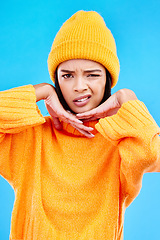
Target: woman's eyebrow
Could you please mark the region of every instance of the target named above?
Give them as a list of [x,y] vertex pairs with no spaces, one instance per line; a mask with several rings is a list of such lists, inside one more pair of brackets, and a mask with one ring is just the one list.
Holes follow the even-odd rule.
[[[89,70],[84,70],[85,73],[96,72],[103,72],[99,69],[90,69],[92,70],[87,69]],[[63,69],[59,70],[62,72],[72,73],[75,73],[75,71]]]
[[75,71],[67,70],[63,69],[59,71],[61,71],[61,72],[74,73],[75,73]]
[[87,70],[83,71],[88,73],[89,72],[103,72],[99,69],[93,69],[89,70]]

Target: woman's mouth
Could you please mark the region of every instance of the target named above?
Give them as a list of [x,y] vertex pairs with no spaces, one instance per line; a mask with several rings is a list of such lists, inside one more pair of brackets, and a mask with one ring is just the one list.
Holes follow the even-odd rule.
[[86,105],[89,101],[91,97],[91,95],[84,95],[86,96],[81,96],[73,100],[74,104],[79,107],[82,107]]

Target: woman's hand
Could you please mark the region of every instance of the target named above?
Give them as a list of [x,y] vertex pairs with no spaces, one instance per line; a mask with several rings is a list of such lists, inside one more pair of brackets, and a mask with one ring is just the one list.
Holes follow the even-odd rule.
[[90,138],[94,137],[94,135],[90,132],[94,129],[93,128],[85,126],[81,120],[77,119],[75,115],[68,112],[63,108],[59,100],[55,90],[53,86],[49,84],[45,83],[40,84],[34,85],[35,90],[36,94],[36,101],[39,101],[43,99],[45,102],[46,107],[49,113],[53,120],[53,123],[55,127],[57,130],[61,130],[62,128],[61,120],[62,121],[70,124],[80,132],[87,137]]
[[94,120],[102,118],[116,114],[119,109],[121,108],[122,104],[128,101],[132,100],[136,100],[137,98],[135,94],[132,90],[126,89],[121,89],[108,98],[104,103],[100,105],[96,108],[91,110],[84,113],[81,113],[76,115],[78,119],[82,119],[83,121],[87,121]]

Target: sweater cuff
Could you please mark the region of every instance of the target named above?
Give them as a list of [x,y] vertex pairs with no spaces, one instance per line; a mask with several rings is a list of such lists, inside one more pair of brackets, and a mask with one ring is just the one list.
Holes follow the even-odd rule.
[[31,85],[26,85],[28,86],[19,87],[11,89],[6,91],[0,92],[0,132],[3,133],[16,133],[21,131],[29,127],[34,126],[41,124],[45,122],[45,120],[41,113],[36,104],[36,99],[35,90],[33,86]]
[[98,131],[106,138],[110,141],[112,141],[114,145],[117,145],[122,138],[127,137],[136,137],[147,134],[151,134],[151,135],[155,134],[160,133],[160,130],[156,123],[152,117],[149,113],[145,105],[141,101],[137,100],[132,100],[123,104],[122,106],[115,115],[101,119],[99,121],[95,126]]

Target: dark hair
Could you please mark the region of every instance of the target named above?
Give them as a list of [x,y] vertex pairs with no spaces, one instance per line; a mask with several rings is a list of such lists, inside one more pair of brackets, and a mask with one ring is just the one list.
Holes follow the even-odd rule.
[[[69,110],[70,112],[74,113],[70,108],[66,102],[61,91],[58,81],[57,70],[56,68],[55,75],[55,89],[59,99],[61,103],[65,110]],[[106,68],[106,82],[104,95],[102,100],[99,105],[106,101],[111,95],[111,85],[112,79],[111,81],[111,76],[108,70]]]

